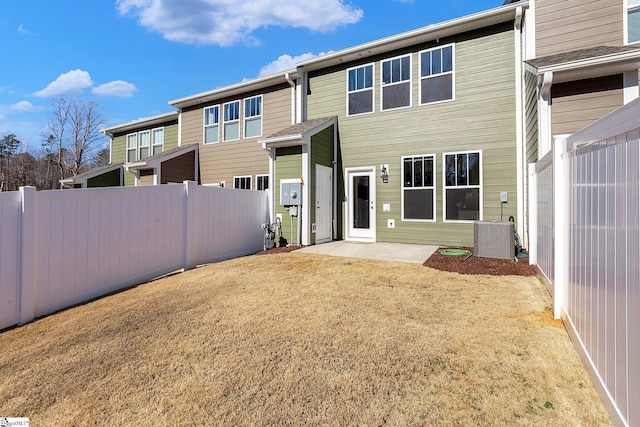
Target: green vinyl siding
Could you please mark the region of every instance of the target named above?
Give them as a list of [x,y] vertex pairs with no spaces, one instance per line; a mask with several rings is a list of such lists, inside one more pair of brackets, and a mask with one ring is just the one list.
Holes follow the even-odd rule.
[[[310,119],[338,113],[341,168],[372,166],[379,170],[379,164],[389,164],[389,179],[386,184],[376,176],[377,241],[473,246],[473,223],[443,222],[443,153],[482,151],[483,220],[500,220],[500,191],[509,192],[509,202],[504,207],[503,220],[517,213],[516,147],[515,47],[512,21],[476,32],[439,40],[440,45],[455,43],[455,80],[453,101],[423,105],[419,104],[419,51],[437,46],[436,42],[386,54],[379,57],[363,59],[362,64],[375,61],[374,114],[346,117],[346,69],[358,64],[354,63],[310,74],[308,106],[308,115]],[[436,222],[424,222],[402,221],[402,156],[435,155],[436,171]],[[380,61],[407,53],[412,53],[412,107],[399,110],[380,111]],[[395,229],[387,228],[387,219],[395,219]],[[383,212],[383,204],[390,204],[390,212]]]
[[[334,127],[330,125],[330,127],[311,137],[311,165],[310,176],[312,180],[315,180],[316,172],[316,165],[320,165],[332,168],[333,164]],[[311,203],[306,206],[313,206],[316,199],[316,187],[315,184],[310,186],[309,190]],[[316,211],[315,208],[310,210],[310,223],[312,224],[316,222]],[[315,234],[311,233],[311,244],[315,244]]]
[[[291,147],[277,148],[276,154],[275,181],[275,214],[282,214],[282,231],[283,235],[287,240],[290,245],[295,242],[299,243],[297,235],[298,231],[297,224],[297,218],[291,218],[290,214],[280,203],[280,182],[284,179],[299,179],[302,175],[302,146]],[[304,205],[309,201],[303,200]]]

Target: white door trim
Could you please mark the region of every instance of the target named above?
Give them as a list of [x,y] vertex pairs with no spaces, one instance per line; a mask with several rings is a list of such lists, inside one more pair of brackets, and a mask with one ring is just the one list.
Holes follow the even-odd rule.
[[[316,164],[315,190],[315,206],[316,212],[315,216],[316,228],[316,244],[329,242],[333,240],[332,220],[333,206],[332,207],[333,199],[333,170],[332,168]],[[319,185],[321,181],[320,175],[325,174],[329,180],[327,187]],[[325,219],[324,223],[320,223],[322,219]],[[320,193],[324,190],[324,194]]]
[[[345,235],[345,240],[367,242],[376,242],[376,173],[377,169],[373,166],[368,167],[348,168],[345,169],[346,218]],[[365,176],[369,178],[369,198],[368,205],[369,221],[368,228],[358,228],[354,227],[354,217],[355,201],[353,195],[353,178],[359,176]]]

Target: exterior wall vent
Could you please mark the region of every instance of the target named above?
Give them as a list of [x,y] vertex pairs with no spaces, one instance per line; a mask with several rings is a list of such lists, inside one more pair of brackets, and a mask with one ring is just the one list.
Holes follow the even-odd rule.
[[474,221],[474,255],[477,257],[506,259],[513,259],[515,256],[515,251],[514,236],[515,230],[513,222],[500,222]]

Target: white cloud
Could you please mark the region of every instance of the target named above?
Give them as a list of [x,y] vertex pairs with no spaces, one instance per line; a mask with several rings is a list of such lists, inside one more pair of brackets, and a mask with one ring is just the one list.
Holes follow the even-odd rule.
[[33,109],[33,105],[30,102],[26,101],[21,101],[17,103],[10,106],[11,110],[24,112],[25,111],[30,111]]
[[32,33],[25,29],[23,24],[20,24],[17,30],[20,33],[25,35],[29,35]]
[[131,97],[137,90],[136,85],[121,80],[118,80],[103,84],[102,84],[93,88],[91,92],[99,96],[109,96],[120,97],[124,98]]
[[259,74],[260,77],[274,74],[288,70],[295,69],[297,64],[301,62],[313,59],[317,57],[323,56],[329,53],[322,52],[316,55],[309,52],[297,56],[293,56],[286,54],[281,55],[279,58],[262,67]]
[[66,95],[73,95],[81,93],[85,89],[94,85],[88,72],[78,69],[76,69],[60,75],[57,79],[50,83],[46,88],[34,93],[35,96],[40,97],[52,97]]
[[190,44],[230,46],[242,42],[256,42],[251,34],[256,29],[271,26],[295,27],[324,32],[333,30],[340,25],[356,23],[363,17],[363,11],[340,0],[316,0],[312,2],[292,2],[288,0],[263,0],[259,1],[237,0],[116,0],[117,9],[121,15],[131,14],[136,15],[142,25],[160,33],[168,40]]

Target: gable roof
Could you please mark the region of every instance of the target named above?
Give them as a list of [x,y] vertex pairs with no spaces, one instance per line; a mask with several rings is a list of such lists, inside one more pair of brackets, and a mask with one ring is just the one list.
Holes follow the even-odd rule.
[[264,148],[269,147],[282,147],[296,145],[303,143],[308,144],[310,141],[310,137],[327,128],[332,125],[337,123],[337,116],[333,116],[307,120],[293,125],[275,133],[264,139],[258,141]]

